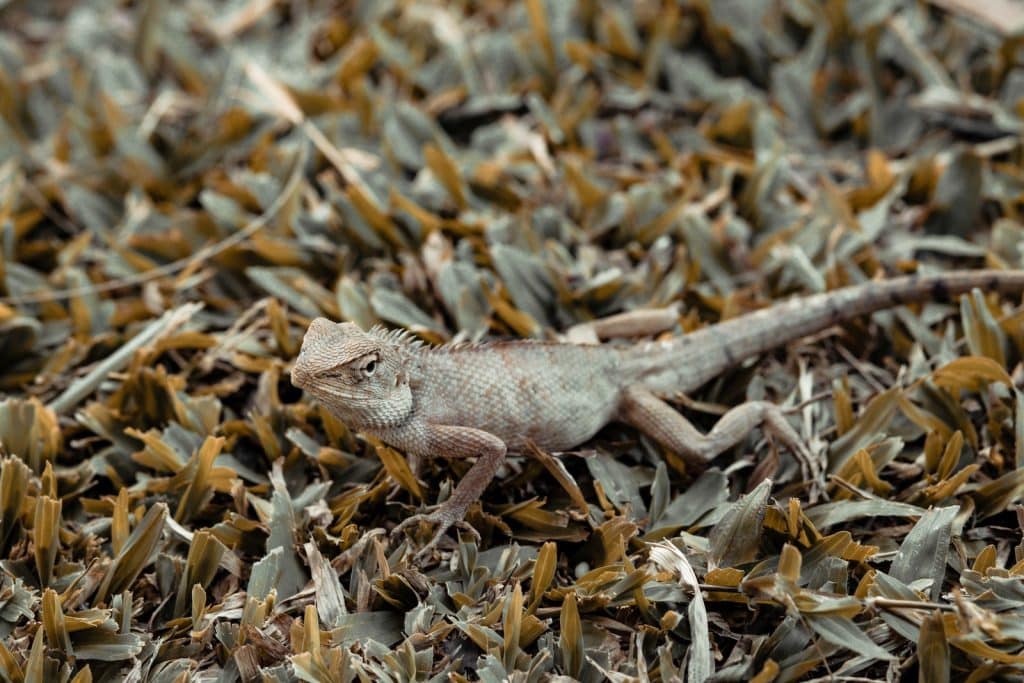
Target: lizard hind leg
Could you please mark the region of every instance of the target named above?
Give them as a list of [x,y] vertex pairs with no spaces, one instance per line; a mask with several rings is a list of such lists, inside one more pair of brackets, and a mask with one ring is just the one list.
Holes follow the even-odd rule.
[[708,434],[704,434],[670,405],[642,387],[630,387],[624,393],[618,418],[643,432],[665,447],[682,456],[688,464],[702,470],[719,454],[739,443],[755,428],[762,425],[769,430],[792,451],[800,463],[805,480],[817,487],[822,475],[821,465],[787,420],[781,408],[769,402],[761,401],[748,402],[733,408],[723,415]]

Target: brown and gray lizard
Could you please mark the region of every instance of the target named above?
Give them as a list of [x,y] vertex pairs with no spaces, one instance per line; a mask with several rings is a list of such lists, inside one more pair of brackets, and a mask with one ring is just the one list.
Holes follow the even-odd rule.
[[700,468],[763,423],[797,454],[805,467],[814,461],[778,406],[767,402],[748,402],[730,410],[704,435],[662,398],[693,391],[738,362],[859,315],[912,302],[946,300],[975,288],[987,291],[1015,292],[1024,290],[1024,271],[987,271],[982,269],[877,281],[796,299],[701,329],[670,341],[617,346],[518,341],[432,347],[413,339],[407,332],[375,328],[366,333],[350,322],[337,324],[321,317],[311,322],[291,372],[292,383],[313,395],[351,428],[376,435],[387,443],[417,456],[478,457],[447,501],[432,512],[407,518],[398,528],[423,520],[439,525],[427,549],[433,546],[451,525],[461,523],[470,504],[479,499],[508,452],[522,451],[529,441],[543,449],[558,451],[581,445],[612,420],[628,423]]

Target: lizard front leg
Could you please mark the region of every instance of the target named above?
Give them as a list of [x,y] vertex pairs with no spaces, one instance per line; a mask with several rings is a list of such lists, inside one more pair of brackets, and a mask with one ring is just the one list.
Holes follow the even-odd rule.
[[427,452],[453,458],[465,458],[477,456],[477,460],[456,487],[450,498],[433,511],[429,513],[415,515],[405,520],[395,528],[396,533],[407,527],[423,521],[437,524],[437,530],[431,541],[417,554],[423,556],[433,548],[452,525],[462,522],[469,506],[479,499],[504,460],[507,450],[505,443],[498,437],[488,432],[473,428],[444,425],[426,425],[422,434],[425,441]]
[[709,433],[703,434],[676,410],[643,387],[631,387],[624,391],[619,413],[620,419],[645,433],[662,445],[683,457],[687,463],[702,470],[715,456],[737,444],[759,425],[763,424],[791,449],[800,462],[805,479],[815,485],[821,480],[821,466],[786,419],[782,410],[771,402],[755,401],[746,403],[731,409],[721,417]]

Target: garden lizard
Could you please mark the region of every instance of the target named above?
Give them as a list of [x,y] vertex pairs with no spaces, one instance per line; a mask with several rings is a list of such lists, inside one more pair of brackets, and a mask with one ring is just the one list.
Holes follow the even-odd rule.
[[663,400],[675,394],[690,392],[739,362],[851,318],[906,303],[948,299],[974,289],[1008,292],[1024,291],[1024,271],[980,270],[872,281],[834,291],[797,298],[664,341],[586,345],[533,341],[516,341],[428,346],[403,330],[388,331],[379,326],[365,332],[355,325],[316,318],[309,326],[291,371],[291,382],[313,396],[351,428],[372,434],[411,455],[477,459],[447,500],[430,513],[411,516],[399,528],[424,520],[438,525],[430,549],[453,524],[461,524],[468,506],[479,499],[508,452],[522,452],[530,442],[543,449],[559,452],[583,444],[611,420],[632,425],[700,469],[761,424],[797,454],[803,466],[821,470],[778,406],[762,401],[744,403],[729,410],[706,435]]

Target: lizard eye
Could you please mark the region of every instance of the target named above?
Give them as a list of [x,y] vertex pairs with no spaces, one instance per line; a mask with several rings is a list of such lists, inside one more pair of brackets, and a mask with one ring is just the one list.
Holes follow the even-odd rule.
[[377,359],[371,359],[362,367],[363,373],[367,378],[373,375],[377,367]]

